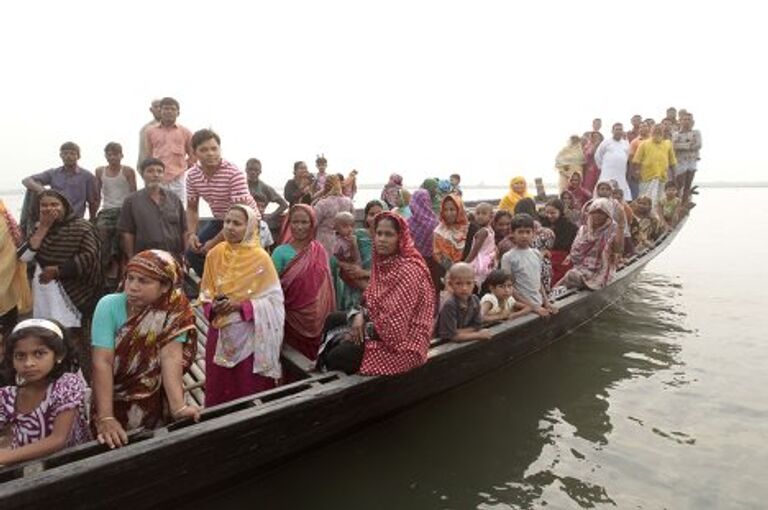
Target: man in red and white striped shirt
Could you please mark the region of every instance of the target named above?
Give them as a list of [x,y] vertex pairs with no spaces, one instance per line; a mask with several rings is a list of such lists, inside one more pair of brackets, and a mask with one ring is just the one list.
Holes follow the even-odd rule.
[[[245,173],[241,171],[233,164],[221,159],[220,138],[213,130],[204,129],[193,133],[191,144],[198,162],[187,172],[186,181],[188,234],[187,235],[187,262],[202,277],[206,253],[223,239],[222,229],[224,217],[231,206],[236,203],[244,203],[253,209],[258,217],[259,211],[254,199],[250,194]],[[198,232],[200,197],[207,202],[215,218]]]

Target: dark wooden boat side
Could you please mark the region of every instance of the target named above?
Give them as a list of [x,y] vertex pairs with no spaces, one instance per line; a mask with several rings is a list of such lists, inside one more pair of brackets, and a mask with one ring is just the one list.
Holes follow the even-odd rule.
[[158,430],[139,432],[128,447],[110,452],[94,443],[62,452],[45,460],[0,470],[0,509],[34,508],[55,504],[80,508],[115,506],[150,507],[224,481],[244,472],[255,474],[279,461],[404,407],[461,384],[548,346],[590,320],[617,300],[644,266],[667,247],[683,226],[683,221],[677,228],[658,241],[654,249],[630,261],[607,287],[595,292],[573,292],[557,301],[562,312],[548,320],[528,316],[493,328],[494,336],[491,340],[459,344],[446,343],[433,345],[428,364],[402,375],[391,377],[348,376],[338,373],[319,374],[283,387],[205,410],[200,424],[180,423]]

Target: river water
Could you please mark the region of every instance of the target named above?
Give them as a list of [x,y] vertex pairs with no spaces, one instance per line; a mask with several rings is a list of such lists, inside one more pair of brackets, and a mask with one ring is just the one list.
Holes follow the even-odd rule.
[[547,350],[351,434],[344,439],[316,449],[264,476],[239,482],[197,501],[191,508],[239,509],[243,508],[426,509],[631,508],[648,509],[765,508],[768,504],[768,354],[766,308],[768,301],[768,243],[760,233],[768,230],[768,189],[704,189],[691,219],[668,250],[648,265],[622,302]]

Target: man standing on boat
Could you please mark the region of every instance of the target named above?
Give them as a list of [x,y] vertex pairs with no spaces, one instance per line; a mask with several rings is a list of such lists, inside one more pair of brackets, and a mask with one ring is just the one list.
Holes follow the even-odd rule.
[[191,133],[186,127],[179,125],[176,121],[180,111],[179,103],[174,98],[166,97],[160,101],[160,119],[159,124],[146,128],[146,144],[147,156],[162,160],[165,166],[164,182],[168,190],[174,193],[184,202],[185,198],[185,172],[195,161],[195,155],[191,145]]
[[[198,163],[189,170],[186,179],[187,209],[187,219],[188,229],[186,242],[187,248],[187,261],[200,277],[203,273],[206,253],[223,239],[223,220],[232,205],[236,203],[245,203],[255,212],[256,218],[260,219],[258,207],[249,191],[245,174],[234,165],[222,159],[220,149],[220,136],[211,130],[203,129],[194,133],[191,139],[191,145]],[[199,200],[202,196],[210,208],[214,218],[198,231],[199,217]]]
[[701,131],[692,129],[694,124],[693,115],[687,112],[680,117],[680,130],[673,135],[673,145],[678,163],[675,173],[676,175],[677,186],[681,194],[684,203],[688,202],[691,197],[691,187],[693,179],[697,170],[697,163],[699,159],[699,154],[702,144]]
[[674,177],[674,170],[677,162],[671,141],[664,139],[662,126],[658,124],[652,127],[652,138],[640,144],[632,161],[633,165],[633,175],[639,179],[640,196],[650,196],[654,209],[663,191],[663,185],[668,179],[670,174]]
[[626,137],[628,142],[631,143],[634,139],[638,137],[640,133],[639,134],[640,127],[642,123],[642,119],[641,115],[637,114],[632,116],[630,121],[631,123],[632,129],[626,132]]
[[624,137],[623,125],[620,123],[615,123],[612,127],[612,137],[604,140],[599,146],[595,153],[595,161],[600,171],[600,176],[599,181],[606,181],[615,180],[626,198],[630,200],[633,198],[626,179],[626,172],[629,153],[629,143]]
[[[246,164],[246,172],[249,191],[254,198],[257,193],[263,195],[267,200],[267,207],[271,203],[276,203],[278,207],[270,216],[270,218],[277,218],[289,207],[288,203],[280,194],[276,192],[274,188],[259,179],[262,171],[261,161],[255,158],[250,158]],[[267,220],[267,218],[262,219]]]
[[136,168],[139,169],[144,160],[148,157],[146,142],[146,133],[149,127],[158,125],[160,122],[160,99],[154,99],[151,103],[149,110],[153,117],[153,119],[145,124],[140,130],[139,139],[139,155]]
[[90,218],[94,219],[98,213],[100,199],[94,176],[91,172],[79,166],[80,150],[79,146],[72,142],[66,142],[60,148],[60,156],[63,163],[61,167],[50,169],[23,179],[22,184],[29,190],[35,193],[40,193],[45,190],[45,186],[50,186],[51,189],[60,193],[69,201],[74,215],[78,218],[84,218],[87,203]]

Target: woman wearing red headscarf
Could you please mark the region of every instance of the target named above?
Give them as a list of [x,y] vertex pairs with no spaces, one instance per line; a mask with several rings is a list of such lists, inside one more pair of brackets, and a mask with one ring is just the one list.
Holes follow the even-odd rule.
[[415,247],[406,222],[402,217],[387,211],[376,215],[374,251],[370,283],[364,294],[364,308],[351,319],[350,325],[330,332],[323,354],[323,363],[327,368],[343,370],[349,373],[358,372],[365,375],[391,375],[406,372],[425,363],[433,329],[434,291],[429,272],[423,258]]
[[279,275],[284,294],[285,316],[284,341],[313,361],[317,358],[326,317],[335,309],[335,299],[333,283],[329,266],[328,255],[321,243],[316,240],[317,222],[313,208],[304,204],[298,204],[291,207],[288,218],[291,235],[290,242],[277,247],[272,254],[272,258]]

